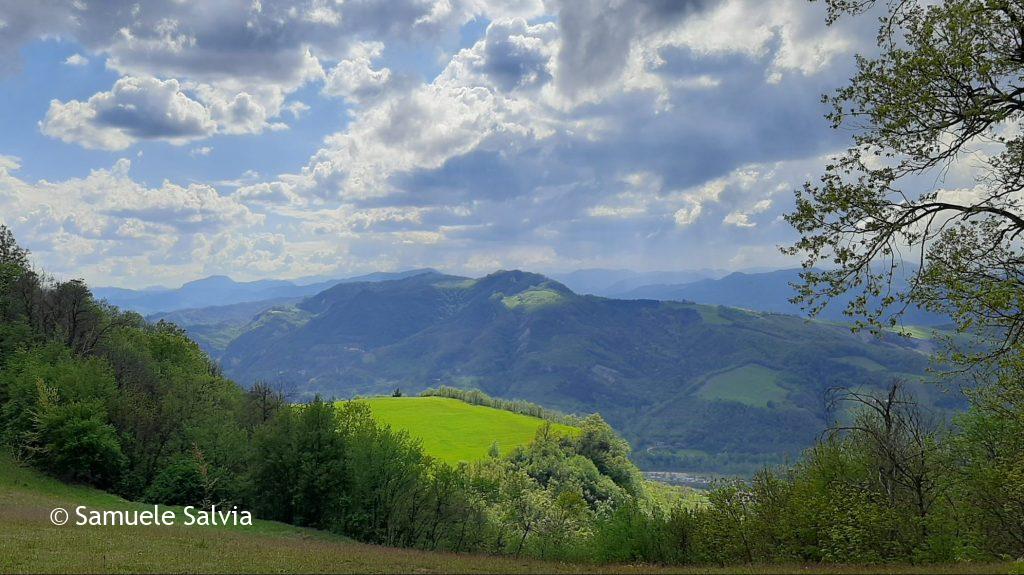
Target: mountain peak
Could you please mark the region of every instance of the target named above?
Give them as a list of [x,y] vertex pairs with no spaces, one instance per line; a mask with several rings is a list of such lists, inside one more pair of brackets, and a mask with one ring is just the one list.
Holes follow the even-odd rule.
[[207,277],[194,280],[184,283],[181,288],[201,286],[228,286],[235,285],[237,282],[225,275],[212,275]]
[[476,284],[479,288],[492,292],[502,292],[507,295],[511,295],[540,286],[567,294],[573,293],[570,289],[560,283],[541,274],[519,270],[498,270],[478,280]]

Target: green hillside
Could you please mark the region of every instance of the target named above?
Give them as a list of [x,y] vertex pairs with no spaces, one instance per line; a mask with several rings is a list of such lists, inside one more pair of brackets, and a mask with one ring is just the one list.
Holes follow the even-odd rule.
[[[259,519],[250,527],[199,527],[195,526],[127,527],[53,526],[48,515],[56,507],[71,509],[80,504],[96,510],[152,509],[147,505],[131,502],[95,489],[63,483],[16,464],[9,456],[0,452],[0,573],[84,573],[107,572],[165,573],[603,573],[863,573],[863,566],[735,566],[727,568],[691,567],[659,567],[648,565],[585,565],[539,561],[530,559],[433,552],[361,544],[340,536]],[[886,567],[886,573],[940,572],[945,573],[1006,573],[1008,564],[971,564],[918,567]]]
[[[56,506],[71,510],[80,504],[96,510],[149,510],[152,506],[131,502],[92,488],[68,485],[17,464],[6,454],[0,452],[0,573],[188,572],[193,573],[408,573],[619,572],[651,572],[652,567],[579,565],[466,554],[436,553],[363,544],[326,532],[257,519],[252,526],[208,527],[175,525],[155,527],[52,525],[48,516]],[[180,507],[160,507],[175,510],[178,517],[183,517]]]
[[[547,423],[542,419],[483,406],[471,405],[460,400],[438,397],[372,397],[364,400],[370,405],[376,419],[396,429],[405,430],[412,436],[421,440],[425,452],[443,461],[454,464],[460,461],[473,461],[486,457],[491,445],[496,441],[502,453],[531,442],[538,428]],[[560,433],[574,433],[574,428],[559,424],[552,424],[553,429]]]
[[[599,413],[632,443],[637,462],[649,469],[699,469],[743,473],[770,462],[780,463],[811,445],[828,421],[823,394],[837,386],[880,388],[896,373],[924,377],[929,361],[927,342],[886,334],[882,339],[851,333],[848,326],[806,321],[800,317],[678,302],[611,299],[579,295],[542,275],[508,270],[477,279],[425,274],[397,281],[339,285],[300,302],[286,311],[279,308],[256,316],[218,359],[227,374],[244,385],[260,380],[288,383],[299,397],[381,395],[399,387],[412,393],[440,385],[479,389],[493,397],[522,399],[568,413]],[[940,408],[958,408],[956,397],[927,397],[928,402]]]

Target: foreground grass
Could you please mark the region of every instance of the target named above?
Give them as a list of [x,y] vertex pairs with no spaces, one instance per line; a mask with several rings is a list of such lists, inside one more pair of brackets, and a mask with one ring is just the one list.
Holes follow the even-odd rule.
[[[151,508],[90,488],[67,485],[20,466],[5,455],[0,455],[0,573],[57,572],[114,573],[130,572],[293,573],[357,572],[362,573],[481,573],[582,572],[590,568],[583,566],[507,558],[398,549],[358,543],[343,537],[268,521],[255,521],[252,527],[188,527],[180,525],[161,527],[103,527],[53,526],[48,515],[55,506],[71,510],[79,504],[90,508],[126,510]],[[623,567],[614,571],[643,572],[649,568]]]
[[67,485],[15,464],[10,458],[0,453],[0,573],[350,573],[752,573],[1006,573],[1014,570],[1010,564],[930,566],[925,567],[851,566],[743,566],[724,568],[669,568],[639,565],[596,566],[397,549],[357,543],[339,536],[258,519],[252,527],[99,527],[53,526],[48,515],[52,508],[85,505],[95,509],[138,509],[149,508],[90,488]]
[[[373,397],[364,399],[370,406],[375,419],[396,429],[405,430],[413,437],[421,440],[425,452],[438,459],[453,464],[463,461],[474,461],[485,458],[492,443],[497,442],[502,453],[506,453],[533,440],[537,429],[548,422],[538,418],[489,407],[474,405],[455,399],[439,397]],[[551,424],[557,433],[575,433],[574,428],[558,424]]]

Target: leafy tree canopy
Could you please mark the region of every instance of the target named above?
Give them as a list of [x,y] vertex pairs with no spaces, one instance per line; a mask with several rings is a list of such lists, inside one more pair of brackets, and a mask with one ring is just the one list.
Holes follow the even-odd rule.
[[[1024,276],[1020,237],[1024,230],[1024,136],[1019,129],[1024,100],[1024,4],[1008,0],[948,0],[936,3],[914,0],[827,0],[830,22],[853,15],[881,12],[877,57],[858,56],[856,72],[848,86],[823,99],[832,106],[828,116],[834,127],[854,131],[851,148],[830,162],[819,182],[808,182],[797,194],[796,209],[786,217],[803,237],[785,251],[806,256],[804,280],[796,299],[816,311],[830,298],[850,289],[863,293],[851,302],[848,312],[873,329],[896,323],[904,306],[911,302],[951,315],[960,330],[989,335],[991,342],[984,350],[954,349],[953,359],[964,365],[983,366],[1015,349],[1024,332]],[[943,190],[942,177],[953,167],[975,169],[976,183],[970,190]],[[910,276],[909,289],[898,293],[891,288],[898,273]],[[882,307],[867,303],[880,296]]]

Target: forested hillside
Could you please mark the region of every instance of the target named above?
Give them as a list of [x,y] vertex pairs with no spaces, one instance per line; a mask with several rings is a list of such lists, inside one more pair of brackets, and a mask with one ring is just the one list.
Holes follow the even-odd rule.
[[[413,392],[440,385],[480,389],[493,396],[524,399],[571,413],[601,413],[636,446],[638,461],[651,468],[751,471],[766,462],[779,462],[809,446],[832,416],[824,401],[828,389],[839,385],[882,386],[893,376],[922,380],[929,361],[930,342],[890,335],[883,339],[849,333],[849,327],[806,321],[796,317],[677,302],[629,301],[577,295],[563,285],[538,274],[510,270],[475,279],[428,273],[396,281],[338,285],[292,306],[279,306],[260,313],[227,347],[220,360],[225,372],[246,386],[261,380],[286,386],[300,397],[389,393],[395,386]],[[945,394],[937,387],[916,386],[925,402],[943,409],[963,406],[958,393]]]
[[[1019,412],[1007,418],[976,411],[962,421],[962,434],[951,435],[895,383],[885,395],[850,389],[841,399],[860,407],[793,467],[760,472],[752,481],[716,485],[701,505],[646,482],[628,459],[630,446],[596,415],[579,421],[574,432],[562,434],[542,424],[530,444],[471,463],[453,466],[430,457],[408,434],[377,424],[367,402],[290,404],[263,383],[246,391],[222,376],[209,358],[172,323],[147,324],[141,317],[99,304],[81,281],[55,282],[29,269],[27,255],[0,225],[0,443],[10,456],[60,479],[106,489],[130,499],[167,505],[238,506],[262,518],[332,531],[368,542],[399,546],[602,563],[639,561],[674,564],[943,562],[1005,558],[1024,551],[1020,517],[1024,516],[1014,471],[1019,464]],[[512,309],[537,310],[572,295],[555,284],[541,283],[541,289],[523,289],[495,300]],[[19,571],[55,565],[29,554],[21,544],[14,555]],[[436,307],[412,307],[412,319],[432,320]],[[521,273],[480,280],[521,286]],[[304,303],[309,314],[327,302],[327,297]],[[83,565],[96,561],[94,547],[82,550]],[[13,533],[15,520],[0,518],[5,533]],[[14,502],[35,496],[19,487]],[[429,289],[431,284],[411,282],[410,291]],[[403,325],[395,322],[391,336],[403,333]]]

